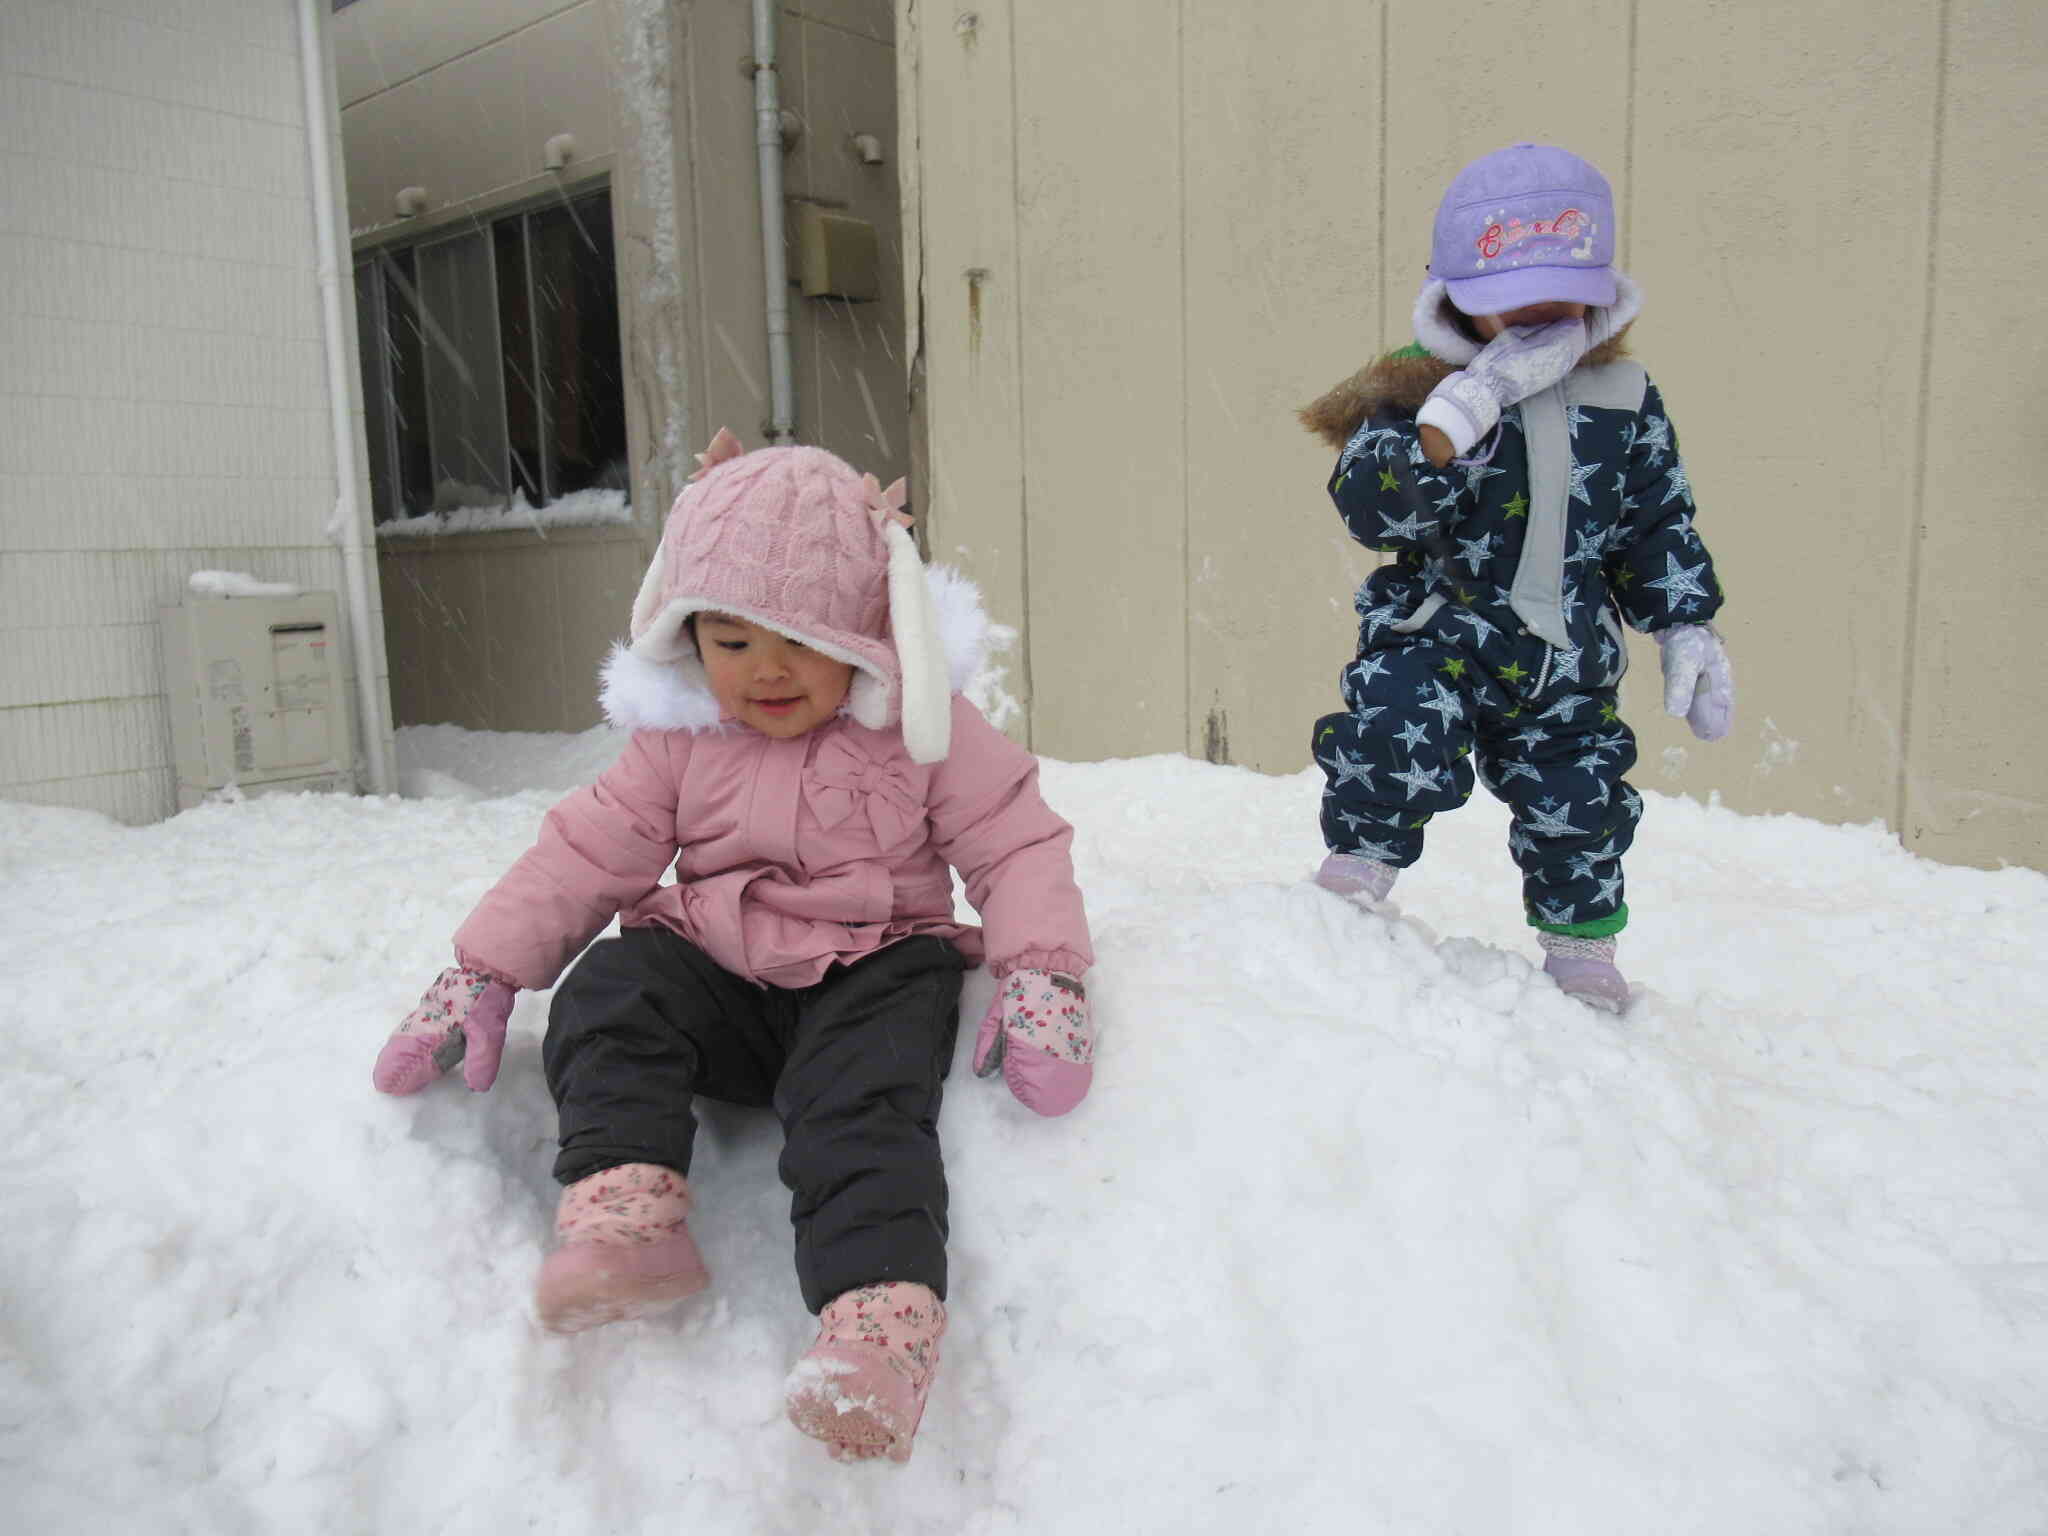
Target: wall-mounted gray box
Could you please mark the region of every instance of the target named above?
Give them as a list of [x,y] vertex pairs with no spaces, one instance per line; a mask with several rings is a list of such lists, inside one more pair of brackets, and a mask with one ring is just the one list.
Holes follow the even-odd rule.
[[231,786],[246,794],[313,790],[354,792],[349,666],[341,643],[336,596],[326,591],[290,597],[188,597],[181,605],[159,608],[180,809],[188,808]]
[[858,302],[874,301],[880,298],[882,269],[878,231],[872,222],[807,203],[800,205],[797,222],[799,254],[798,279],[803,296],[834,298]]

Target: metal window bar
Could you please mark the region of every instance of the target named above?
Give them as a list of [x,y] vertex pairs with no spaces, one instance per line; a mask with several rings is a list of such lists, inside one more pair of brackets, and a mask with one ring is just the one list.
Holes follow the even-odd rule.
[[513,473],[510,427],[504,389],[504,349],[498,290],[499,290],[496,245],[489,235],[489,225],[478,235],[487,260],[489,299],[487,306],[492,332],[490,355],[493,372],[498,382],[499,430],[503,451],[501,457],[501,482],[509,511],[516,483]]
[[547,381],[542,370],[540,312],[536,301],[533,220],[531,210],[518,215],[524,256],[525,293],[538,445],[540,490],[543,506],[554,499],[555,468],[550,447],[551,440]]

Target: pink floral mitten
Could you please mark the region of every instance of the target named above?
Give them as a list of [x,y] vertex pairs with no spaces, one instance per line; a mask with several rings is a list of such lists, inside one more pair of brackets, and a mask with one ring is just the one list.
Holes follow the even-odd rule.
[[465,1081],[472,1091],[488,1091],[497,1077],[515,990],[509,983],[468,966],[460,965],[445,969],[381,1049],[373,1071],[373,1084],[381,1093],[407,1095],[420,1091],[460,1060]]
[[988,1077],[999,1069],[1014,1096],[1030,1110],[1045,1116],[1063,1115],[1080,1103],[1091,1085],[1094,1038],[1084,984],[1070,975],[1020,968],[1004,978],[981,1024],[973,1060],[976,1076]]

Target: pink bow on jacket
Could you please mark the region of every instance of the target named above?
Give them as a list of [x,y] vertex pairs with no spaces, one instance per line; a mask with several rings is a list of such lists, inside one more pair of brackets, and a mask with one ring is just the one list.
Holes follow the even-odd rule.
[[918,833],[924,812],[916,790],[900,762],[878,762],[861,754],[837,734],[822,742],[805,776],[805,797],[822,828],[835,828],[863,810],[881,851],[896,848]]

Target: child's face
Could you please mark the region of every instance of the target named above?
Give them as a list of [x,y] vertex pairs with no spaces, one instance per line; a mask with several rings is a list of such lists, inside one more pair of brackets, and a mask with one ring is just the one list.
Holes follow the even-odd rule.
[[1547,301],[1521,307],[1501,314],[1470,316],[1471,322],[1483,340],[1490,340],[1508,329],[1518,327],[1540,327],[1565,318],[1584,318],[1588,308],[1583,302]]
[[773,631],[729,615],[707,612],[697,615],[696,641],[711,690],[723,713],[775,739],[798,737],[834,717],[847,696],[854,668]]

